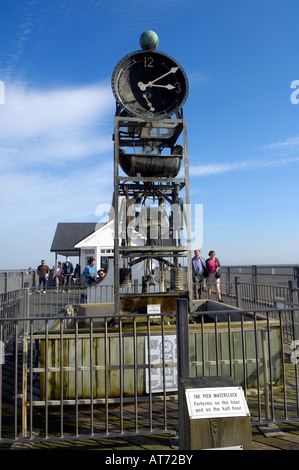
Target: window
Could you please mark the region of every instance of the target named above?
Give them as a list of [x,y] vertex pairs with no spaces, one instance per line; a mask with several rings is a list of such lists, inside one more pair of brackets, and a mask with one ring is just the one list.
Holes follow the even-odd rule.
[[87,249],[89,250],[84,250],[84,254],[87,255],[94,255],[94,249]]

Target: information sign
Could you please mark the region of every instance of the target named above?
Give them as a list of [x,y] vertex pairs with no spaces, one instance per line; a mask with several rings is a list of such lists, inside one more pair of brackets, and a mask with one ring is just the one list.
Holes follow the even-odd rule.
[[161,312],[161,305],[159,304],[148,304],[147,307],[147,314],[160,314]]
[[190,419],[212,418],[225,417],[250,416],[250,414],[242,387],[212,387],[209,388],[185,389],[187,405]]
[[[165,391],[176,391],[178,387],[177,382],[178,381],[177,374],[177,366],[168,366],[171,364],[177,363],[177,350],[176,335],[164,335],[164,355],[163,352],[163,340],[162,336],[151,336],[149,341],[150,353],[150,359],[151,369],[151,385],[149,378],[149,372],[146,368],[146,393],[149,393],[150,388],[152,393],[161,393],[164,389],[163,378],[165,373]],[[145,337],[145,360],[148,365],[148,337]],[[162,367],[158,367],[160,363]],[[163,363],[164,365],[164,371],[163,368]]]

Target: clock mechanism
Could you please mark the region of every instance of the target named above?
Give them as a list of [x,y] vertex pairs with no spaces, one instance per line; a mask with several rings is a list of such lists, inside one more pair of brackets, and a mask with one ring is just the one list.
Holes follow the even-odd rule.
[[129,54],[122,59],[115,68],[112,77],[112,89],[117,102],[130,114],[141,118],[145,120],[158,120],[169,117],[183,107],[188,95],[188,79],[182,67],[172,58],[164,53],[148,50],[146,51],[140,51]]
[[[115,234],[114,264],[115,274],[115,313],[126,308],[130,297],[136,298],[136,307],[143,302],[142,296],[150,296],[153,291],[161,298],[168,297],[170,292],[175,296],[190,297],[191,281],[186,282],[184,277],[189,276],[190,256],[190,229],[183,194],[189,204],[187,137],[186,121],[183,117],[182,109],[188,96],[189,86],[186,73],[179,63],[167,54],[155,50],[158,43],[157,35],[151,31],[146,31],[141,37],[140,44],[143,49],[128,54],[119,61],[113,71],[111,84],[116,103],[114,137],[114,186]],[[134,284],[134,293],[125,290],[131,289]],[[186,257],[188,260],[187,265],[183,266]]]

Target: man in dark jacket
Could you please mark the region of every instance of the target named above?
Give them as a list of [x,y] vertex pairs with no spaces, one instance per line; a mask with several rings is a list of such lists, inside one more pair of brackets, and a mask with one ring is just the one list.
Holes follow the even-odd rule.
[[68,288],[70,287],[71,281],[74,274],[74,270],[73,265],[70,261],[70,258],[68,257],[63,265],[63,269],[62,267],[64,281],[63,282],[63,293],[66,289],[66,291],[70,290]]
[[202,291],[204,278],[208,276],[208,272],[206,266],[206,262],[204,258],[200,255],[200,250],[195,250],[194,252],[194,256],[192,259],[192,277],[194,293],[194,298],[196,299],[200,299]]
[[39,278],[39,283],[37,291],[38,292],[40,293],[40,291],[43,284],[43,293],[47,293],[46,292],[47,283],[50,272],[50,268],[46,265],[45,260],[42,260],[41,263],[42,264],[38,266],[37,270],[37,274]]

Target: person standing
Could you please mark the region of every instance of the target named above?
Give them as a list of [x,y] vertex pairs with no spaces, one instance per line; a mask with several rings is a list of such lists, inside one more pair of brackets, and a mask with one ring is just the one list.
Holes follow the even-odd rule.
[[97,270],[95,264],[95,260],[92,256],[88,261],[88,264],[83,271],[82,275],[85,277],[85,281],[87,285],[92,285],[95,280],[96,280],[97,276]]
[[212,298],[211,297],[212,290],[212,286],[215,285],[218,299],[219,302],[223,302],[221,298],[220,284],[220,280],[219,271],[221,266],[220,263],[219,259],[215,257],[215,251],[211,250],[209,253],[209,257],[206,261],[206,265],[209,272],[209,276],[207,281],[208,293],[208,299]]
[[80,280],[80,266],[77,262],[74,272],[74,279],[73,279],[76,284],[79,284]]
[[102,267],[99,271],[98,269],[98,274],[99,280],[103,280],[105,276],[105,273]]
[[200,250],[196,249],[195,251],[194,249],[194,256],[192,259],[192,278],[194,293],[194,298],[196,299],[200,299],[201,297],[203,287],[203,283],[205,278],[208,274],[206,266],[206,262],[205,260],[201,255],[201,254]]
[[62,269],[63,273],[63,293],[65,288],[68,293],[68,288],[70,287],[71,281],[74,274],[74,270],[73,265],[70,261],[70,259],[71,258],[67,257],[66,261],[63,265]]
[[59,261],[57,266],[55,267],[54,268],[53,275],[55,280],[56,286],[56,292],[58,292],[59,288],[62,288],[63,277],[62,272],[62,265],[60,261]]
[[37,270],[37,274],[39,278],[39,283],[38,287],[37,292],[41,293],[41,288],[43,288],[43,293],[47,293],[46,292],[47,283],[50,272],[50,268],[46,265],[45,260],[42,260],[41,263],[42,264],[38,266]]

